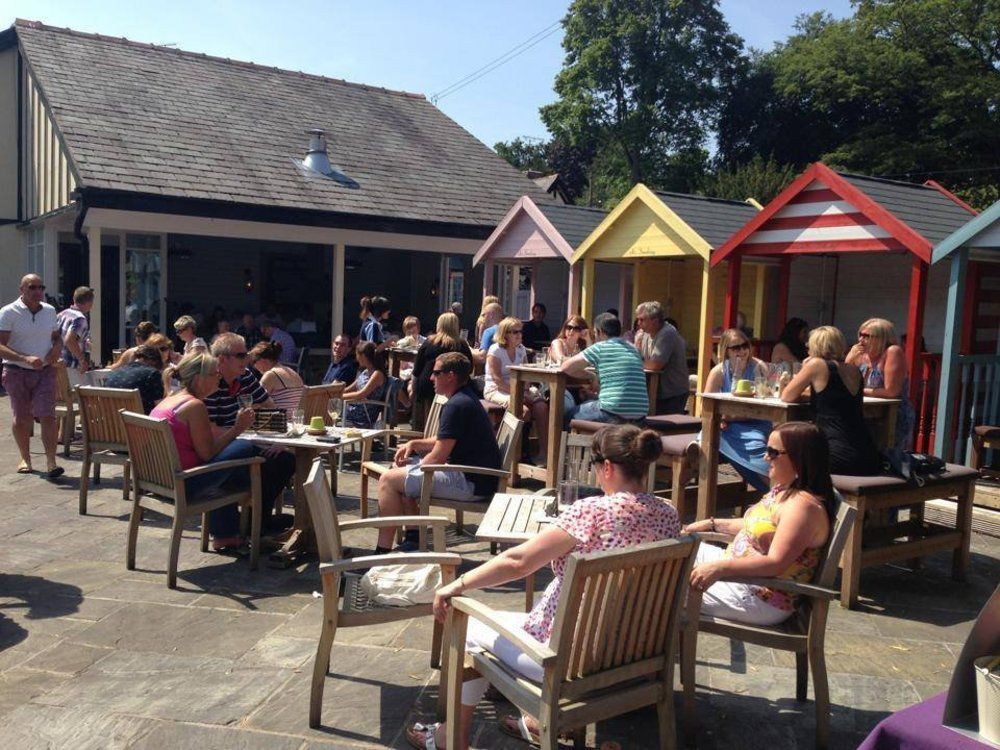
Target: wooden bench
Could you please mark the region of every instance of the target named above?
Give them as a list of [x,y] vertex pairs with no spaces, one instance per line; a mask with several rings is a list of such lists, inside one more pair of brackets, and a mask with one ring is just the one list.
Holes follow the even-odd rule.
[[[884,475],[862,477],[833,474],[833,484],[845,501],[857,509],[858,513],[842,557],[841,605],[846,608],[855,606],[858,598],[861,568],[901,560],[916,560],[930,553],[946,550],[953,550],[953,580],[963,580],[969,563],[974,485],[980,472],[961,465],[947,464],[946,471],[937,477],[929,477],[923,487],[914,486],[897,477]],[[932,499],[955,499],[957,512],[955,527],[929,522],[923,518],[922,505]],[[909,520],[865,529],[865,520],[868,515],[896,508],[915,505],[920,508]]]

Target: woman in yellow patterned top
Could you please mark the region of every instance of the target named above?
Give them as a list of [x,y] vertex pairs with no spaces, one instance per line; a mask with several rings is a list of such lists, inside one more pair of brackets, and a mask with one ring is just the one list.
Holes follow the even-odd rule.
[[734,536],[726,550],[707,544],[700,545],[690,581],[694,589],[703,592],[702,612],[717,617],[751,624],[771,625],[783,622],[794,610],[794,597],[772,589],[719,579],[741,577],[781,577],[806,582],[811,581],[830,532],[835,500],[829,470],[829,449],[825,435],[812,423],[792,422],[777,426],[769,435],[765,458],[768,464],[771,489],[760,501],[749,508],[742,519],[707,519],[688,525],[683,533],[715,531]]

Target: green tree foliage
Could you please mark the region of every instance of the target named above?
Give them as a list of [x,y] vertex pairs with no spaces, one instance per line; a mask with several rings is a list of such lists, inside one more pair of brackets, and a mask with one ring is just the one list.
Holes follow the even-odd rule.
[[555,83],[558,101],[541,109],[542,120],[559,141],[593,151],[592,197],[597,204],[618,198],[636,182],[643,181],[657,188],[688,190],[703,178],[707,157],[705,148],[722,101],[722,93],[737,68],[742,41],[730,31],[715,0],[574,0],[563,22],[566,59]]
[[571,145],[557,139],[545,141],[522,138],[516,138],[507,142],[499,142],[494,145],[495,152],[522,172],[535,171],[545,174],[558,173],[566,192],[574,203],[584,196],[589,183],[589,176],[594,158],[594,151],[591,147]]
[[532,170],[546,173],[550,171],[546,155],[548,144],[542,140],[527,139],[518,137],[506,142],[498,142],[493,146],[496,153],[519,170],[525,172]]
[[759,155],[754,155],[749,162],[732,167],[718,170],[706,179],[703,190],[706,195],[734,200],[742,200],[752,198],[765,205],[779,194],[802,171],[797,166],[782,164],[772,159],[765,159]]

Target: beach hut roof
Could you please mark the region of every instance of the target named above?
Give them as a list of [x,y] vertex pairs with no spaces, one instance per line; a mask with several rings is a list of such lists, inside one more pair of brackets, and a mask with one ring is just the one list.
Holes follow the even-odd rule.
[[1000,200],[949,235],[934,248],[932,262],[938,262],[963,246],[974,247],[982,249],[1000,250]]
[[713,248],[718,248],[735,232],[759,212],[759,207],[747,202],[671,192],[655,191],[658,197]]
[[511,207],[493,232],[485,241],[474,257],[473,266],[482,262],[503,242],[515,225],[524,220],[530,221],[543,236],[547,249],[535,257],[561,257],[569,261],[575,249],[605,217],[607,212],[598,208],[546,202],[536,202],[529,196],[522,196]]

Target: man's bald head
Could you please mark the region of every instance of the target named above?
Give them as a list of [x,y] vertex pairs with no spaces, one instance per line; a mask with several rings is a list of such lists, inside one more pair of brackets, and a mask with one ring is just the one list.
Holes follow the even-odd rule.
[[19,289],[24,292],[28,285],[38,285],[42,284],[42,280],[40,276],[31,272],[22,277]]

